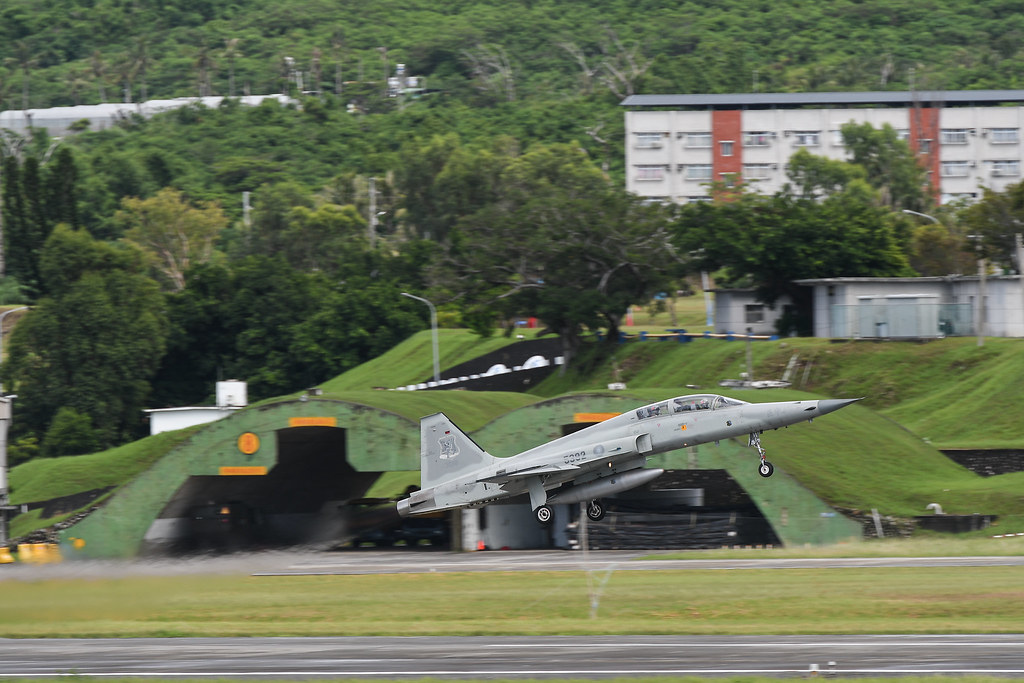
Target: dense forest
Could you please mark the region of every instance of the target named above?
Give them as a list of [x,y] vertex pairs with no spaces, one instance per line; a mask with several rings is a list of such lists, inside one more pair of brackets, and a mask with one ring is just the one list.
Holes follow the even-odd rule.
[[515,99],[552,99],[590,91],[697,92],[905,89],[1017,88],[1023,76],[1024,3],[1019,0],[988,0],[974,4],[961,0],[831,0],[827,1],[709,0],[684,2],[601,0],[452,1],[376,0],[372,3],[325,0],[250,0],[227,3],[204,0],[7,0],[0,12],[0,56],[6,66],[3,108],[40,107],[126,98],[282,92],[292,71],[302,71],[305,91],[342,93],[348,83],[380,82],[401,61],[431,86],[476,103]]
[[[428,310],[400,292],[426,294],[439,305],[441,322],[491,334],[514,315],[537,315],[572,357],[590,330],[617,330],[626,307],[685,286],[686,275],[711,269],[722,283],[757,287],[766,301],[798,294],[789,283],[799,277],[962,273],[979,254],[1010,268],[1011,226],[1024,216],[1024,188],[1014,187],[968,208],[931,206],[923,171],[891,130],[843,129],[852,157],[847,163],[797,155],[787,170],[793,184],[775,197],[760,197],[733,186],[711,188],[727,202],[679,207],[647,205],[624,193],[622,97],[630,93],[900,89],[1017,88],[1024,73],[1024,2],[801,2],[450,2],[216,2],[201,0],[7,0],[0,8],[0,110],[203,95],[228,96],[219,107],[189,106],[149,118],[129,117],[104,130],[82,129],[62,139],[0,131],[0,198],[3,202],[0,304],[33,306],[12,335],[1,376],[20,395],[11,444],[14,459],[88,452],[136,438],[145,431],[140,409],[208,401],[217,378],[246,379],[253,400],[311,387],[382,352],[428,322]],[[421,80],[415,92],[387,91],[399,63]],[[285,92],[292,102],[243,106],[234,96]],[[806,314],[798,310],[785,320],[787,334],[807,330]],[[913,221],[902,209],[939,214],[942,223]],[[968,245],[966,234],[986,235],[982,244]]]

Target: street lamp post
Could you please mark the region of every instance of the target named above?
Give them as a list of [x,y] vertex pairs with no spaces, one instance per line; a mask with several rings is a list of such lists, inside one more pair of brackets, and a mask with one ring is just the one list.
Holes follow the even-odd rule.
[[923,213],[907,209],[903,209],[902,212],[908,214],[914,215],[928,219],[933,222],[937,224],[942,224],[939,220],[933,216]]
[[435,385],[440,383],[439,362],[439,353],[436,309],[434,305],[426,299],[403,291],[400,295],[420,301],[428,306],[431,314],[432,341],[433,361],[433,373]]

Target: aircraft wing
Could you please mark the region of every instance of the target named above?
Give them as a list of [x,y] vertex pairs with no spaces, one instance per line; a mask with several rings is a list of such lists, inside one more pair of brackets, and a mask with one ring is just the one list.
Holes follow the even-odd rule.
[[566,464],[562,465],[554,464],[540,464],[510,471],[504,469],[500,469],[492,476],[480,479],[481,482],[496,483],[500,483],[526,477],[558,473],[574,470],[579,470],[579,466]]

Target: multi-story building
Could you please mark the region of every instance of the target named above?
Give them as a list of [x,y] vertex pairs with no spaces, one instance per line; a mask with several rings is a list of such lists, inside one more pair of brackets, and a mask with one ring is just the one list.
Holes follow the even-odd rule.
[[773,194],[786,184],[785,165],[794,151],[803,148],[816,155],[837,159],[848,158],[839,129],[848,122],[868,123],[879,129],[889,123],[920,157],[939,201],[945,203],[960,198],[978,198],[983,186],[998,191],[1020,181],[1024,150],[1021,134],[1024,123],[1024,90],[980,90],[968,91],[634,95],[624,99],[627,191],[655,200],[683,203],[710,199],[710,182],[736,178],[765,194]]

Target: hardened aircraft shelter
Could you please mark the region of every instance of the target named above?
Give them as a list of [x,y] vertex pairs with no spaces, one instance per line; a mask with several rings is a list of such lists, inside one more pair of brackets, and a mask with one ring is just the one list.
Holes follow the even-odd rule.
[[[399,523],[393,504],[384,500],[419,482],[419,418],[442,410],[489,452],[497,456],[509,456],[624,411],[673,395],[672,390],[652,390],[580,394],[545,400],[519,393],[440,391],[405,392],[373,391],[274,399],[242,409],[217,422],[198,427],[137,478],[117,491],[104,506],[62,533],[62,540],[82,555],[92,557],[129,557],[205,540],[218,548],[311,544],[334,547],[368,529]],[[860,526],[833,510],[778,467],[770,481],[757,476],[757,454],[740,443],[721,442],[650,457],[648,465],[681,475],[648,493],[652,496],[669,494],[690,473],[701,470],[721,471],[725,480],[745,491],[781,544],[828,543],[860,537]],[[567,547],[563,531],[538,528],[526,503],[463,511],[452,519],[452,548],[471,550],[484,547]],[[767,446],[782,451],[786,446],[785,430],[766,435]],[[568,523],[575,513],[566,506],[555,519]]]

